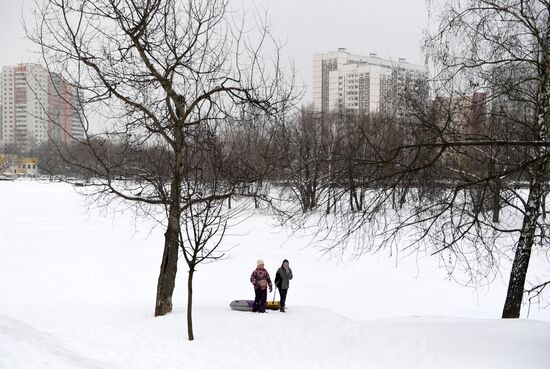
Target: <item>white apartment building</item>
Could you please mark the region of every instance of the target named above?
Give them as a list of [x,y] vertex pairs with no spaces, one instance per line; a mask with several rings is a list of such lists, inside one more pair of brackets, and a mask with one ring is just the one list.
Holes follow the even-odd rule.
[[27,143],[33,139],[37,144],[47,139],[47,122],[45,113],[43,107],[47,106],[47,90],[40,86],[47,86],[47,74],[44,69],[37,65],[29,64],[24,64],[13,66],[6,66],[2,68],[1,84],[2,108],[2,137],[3,143],[8,144],[18,142],[23,142]]
[[83,131],[78,121],[79,116],[71,105],[72,96],[75,96],[70,87],[57,76],[51,77],[46,69],[36,64],[20,64],[13,66],[3,66],[1,77],[1,113],[2,117],[0,129],[0,144],[18,144],[28,147],[40,144],[50,139],[66,143],[71,141],[70,136],[83,137]]
[[341,48],[337,51],[314,55],[313,62],[313,81],[312,90],[314,111],[329,111],[346,110],[370,112],[379,112],[389,105],[390,101],[404,85],[413,81],[420,82],[427,80],[427,70],[425,66],[409,63],[404,59],[397,60],[383,59],[374,54],[367,56],[357,55],[348,53],[346,49]]

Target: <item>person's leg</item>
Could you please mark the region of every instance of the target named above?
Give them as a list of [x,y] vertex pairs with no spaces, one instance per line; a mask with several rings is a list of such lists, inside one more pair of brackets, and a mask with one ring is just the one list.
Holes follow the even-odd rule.
[[260,291],[262,290],[258,289],[255,289],[255,298],[253,306],[253,312],[258,312],[260,305],[261,298]]
[[259,290],[260,298],[259,307],[258,311],[262,313],[264,313],[266,308],[267,294],[267,289],[262,289],[264,290]]
[[279,290],[281,297],[281,302],[280,309],[283,314],[285,312],[286,298],[286,293],[289,291],[286,289],[284,290],[282,289]]
[[287,293],[288,289],[280,289],[280,298],[281,296],[280,304],[280,308],[281,312],[284,312],[285,308],[286,302]]

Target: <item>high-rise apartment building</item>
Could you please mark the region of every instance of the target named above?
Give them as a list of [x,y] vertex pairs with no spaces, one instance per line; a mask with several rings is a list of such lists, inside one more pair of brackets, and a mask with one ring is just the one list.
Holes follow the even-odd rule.
[[84,131],[82,126],[81,117],[77,109],[76,100],[77,102],[77,94],[74,88],[63,80],[61,76],[57,74],[51,74],[48,86],[49,91],[48,110],[48,132],[50,139],[59,142],[67,143],[84,138]]
[[357,55],[348,53],[346,49],[341,48],[337,51],[314,55],[313,64],[313,83],[312,90],[314,111],[328,111],[347,110],[369,112],[380,112],[395,107],[395,102],[398,94],[408,86],[419,83],[424,85],[427,78],[427,70],[425,66],[409,63],[404,59],[395,60],[383,59],[374,54],[367,56]]
[[79,114],[75,108],[76,94],[73,88],[65,82],[57,75],[51,75],[42,66],[35,64],[19,64],[14,66],[3,66],[1,77],[1,112],[2,118],[0,130],[0,143],[7,145],[14,144],[30,147],[45,142],[50,139],[60,142],[68,143],[72,141],[71,137],[83,138],[83,130],[79,122]]

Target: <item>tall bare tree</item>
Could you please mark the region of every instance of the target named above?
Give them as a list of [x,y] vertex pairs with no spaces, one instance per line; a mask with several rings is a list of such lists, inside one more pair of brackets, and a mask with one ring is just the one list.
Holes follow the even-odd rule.
[[[499,180],[514,172],[521,171],[528,182],[526,198],[519,196],[520,204],[517,208],[523,216],[522,225],[514,231],[518,235],[502,318],[519,318],[529,262],[534,245],[543,246],[547,241],[543,219],[548,162],[550,153],[549,123],[550,113],[550,3],[545,1],[505,0],[470,0],[448,2],[439,12],[438,28],[429,42],[429,49],[438,68],[438,76],[446,86],[461,90],[483,89],[487,92],[489,101],[499,108],[500,117],[515,121],[515,135],[498,142],[487,140],[461,145],[477,148],[484,146],[497,147],[524,147],[521,164],[502,170],[493,167],[489,175],[482,176],[477,182],[494,186],[495,181],[488,182],[489,178]],[[513,114],[518,104],[525,113],[521,115]],[[524,142],[518,139],[519,133],[527,132]]]
[[[187,197],[184,180],[196,170],[187,165],[191,132],[204,125],[238,124],[240,115],[252,110],[256,114],[275,115],[288,107],[292,94],[292,82],[281,69],[278,48],[264,23],[257,22],[257,32],[247,33],[250,24],[229,11],[227,0],[138,0],[47,0],[37,3],[35,27],[29,37],[41,47],[43,61],[52,73],[58,73],[78,91],[74,104],[79,111],[86,137],[71,148],[78,148],[80,153],[60,150],[67,162],[88,172],[94,179],[91,183],[97,197],[112,201],[113,197],[132,202],[146,214],[155,214],[159,206],[165,211],[164,251],[158,279],[155,316],[166,314],[172,310],[172,296],[175,284],[181,234],[182,214],[193,204],[233,193],[238,181],[233,181],[233,187],[216,188],[224,193],[205,192],[203,196]],[[98,121],[106,122],[102,133],[95,126]]]
[[[353,239],[357,254],[389,247],[407,251],[424,251],[439,256],[452,273],[458,266],[469,271],[467,283],[477,283],[498,273],[501,259],[513,251],[514,255],[502,318],[519,318],[532,249],[547,247],[549,240],[547,215],[548,165],[550,154],[549,121],[550,113],[550,4],[546,1],[498,0],[452,0],[444,2],[429,2],[433,14],[426,45],[433,76],[431,83],[433,101],[427,102],[422,91],[403,91],[404,96],[395,101],[408,106],[400,114],[387,116],[386,139],[376,138],[375,131],[365,129],[362,137],[369,147],[366,155],[343,156],[348,169],[341,172],[345,177],[338,181],[338,189],[343,194],[358,186],[367,188],[367,202],[361,212],[343,203],[330,223],[330,231],[336,232],[336,250],[342,246],[342,238]],[[548,283],[537,283],[530,290],[539,296]],[[351,169],[369,173],[358,182]],[[395,208],[393,198],[398,198],[406,206]],[[506,214],[505,221],[501,220],[500,213]]]

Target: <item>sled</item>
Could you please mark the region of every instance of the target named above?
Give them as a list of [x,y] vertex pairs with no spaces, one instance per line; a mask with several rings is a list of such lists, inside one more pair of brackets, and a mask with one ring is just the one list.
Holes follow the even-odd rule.
[[230,303],[230,308],[234,310],[243,311],[252,311],[253,307],[253,300],[235,300]]
[[[252,311],[254,301],[252,300],[235,300],[230,303],[230,308],[234,310],[241,311]],[[280,306],[280,301],[267,301],[266,305],[266,309],[275,310],[279,310]]]
[[267,301],[266,306],[267,309],[274,310],[279,310],[280,308],[280,301]]

